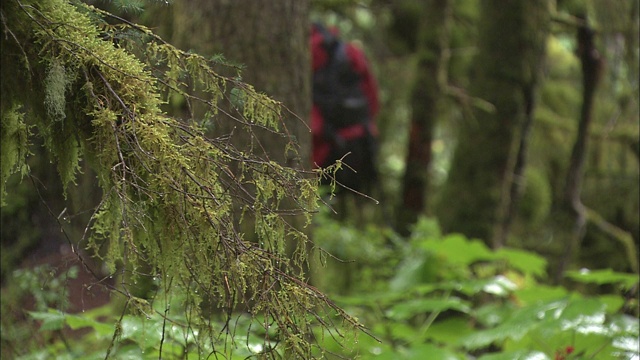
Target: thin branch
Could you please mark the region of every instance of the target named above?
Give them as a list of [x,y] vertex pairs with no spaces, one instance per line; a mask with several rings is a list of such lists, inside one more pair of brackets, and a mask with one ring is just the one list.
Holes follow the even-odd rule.
[[595,226],[604,233],[621,243],[625,249],[629,264],[631,268],[636,274],[640,274],[637,254],[638,254],[633,237],[630,233],[620,228],[609,222],[596,211],[585,206],[583,206],[587,221]]

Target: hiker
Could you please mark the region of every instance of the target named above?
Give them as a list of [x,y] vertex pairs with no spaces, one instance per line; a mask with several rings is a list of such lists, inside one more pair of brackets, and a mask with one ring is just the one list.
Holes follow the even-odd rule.
[[361,193],[369,193],[377,179],[376,163],[377,131],[375,120],[379,105],[377,84],[371,72],[363,51],[352,44],[341,40],[336,29],[329,29],[317,23],[312,26],[311,38],[313,81],[313,103],[311,121],[313,144],[313,161],[315,165],[323,168],[331,165],[340,159],[345,165],[336,174],[336,180],[340,186]]

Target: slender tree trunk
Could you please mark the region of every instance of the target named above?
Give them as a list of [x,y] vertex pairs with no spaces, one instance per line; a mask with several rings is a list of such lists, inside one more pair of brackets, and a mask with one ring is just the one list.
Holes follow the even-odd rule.
[[431,148],[434,130],[439,111],[443,90],[447,82],[447,64],[451,11],[451,5],[449,0],[437,1],[433,0],[426,3],[423,7],[422,21],[419,26],[418,61],[417,73],[411,96],[411,102],[412,112],[406,168],[403,180],[402,199],[398,212],[397,227],[398,231],[403,234],[408,234],[410,225],[414,223],[419,215],[427,211],[429,201],[428,197],[430,185],[430,167],[433,153]]
[[505,183],[504,187],[508,194],[502,198],[501,208],[499,210],[499,218],[501,221],[496,228],[494,238],[495,240],[494,247],[501,247],[506,244],[510,231],[513,220],[515,217],[518,203],[520,199],[525,181],[525,173],[527,162],[527,156],[529,145],[529,134],[534,120],[535,98],[535,84],[532,84],[531,88],[524,89],[525,113],[525,117],[520,134],[519,143],[511,183]]
[[530,102],[531,95],[535,88],[547,36],[549,16],[548,2],[544,0],[521,1],[515,0],[489,0],[482,3],[482,15],[479,27],[479,42],[470,92],[473,96],[487,100],[495,106],[494,112],[478,109],[473,109],[472,116],[460,131],[448,179],[437,207],[437,214],[445,232],[459,231],[468,236],[483,239],[492,247],[499,246],[498,236],[511,202],[511,190],[519,145]]
[[585,161],[587,153],[589,127],[592,122],[593,115],[592,111],[595,91],[601,76],[603,61],[594,44],[594,31],[587,25],[583,25],[578,30],[577,40],[578,46],[577,54],[581,61],[583,81],[583,97],[577,135],[570,159],[563,201],[560,208],[565,214],[565,218],[573,218],[573,233],[568,237],[563,258],[560,262],[555,281],[559,281],[561,276],[572,261],[585,233],[587,218],[586,210],[581,201],[581,191]]

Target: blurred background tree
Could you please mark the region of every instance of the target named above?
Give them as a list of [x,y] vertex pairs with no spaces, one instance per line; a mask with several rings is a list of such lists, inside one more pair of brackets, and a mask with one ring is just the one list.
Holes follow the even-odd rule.
[[[411,136],[418,137],[413,123],[422,106],[431,108],[420,122],[436,117],[430,149],[432,153],[424,195],[409,196],[414,202],[426,198],[419,214],[435,214],[445,231],[460,232],[484,239],[488,244],[520,246],[562,259],[568,234],[560,234],[553,223],[564,196],[572,148],[576,139],[582,101],[582,75],[577,55],[577,32],[583,23],[594,29],[596,47],[605,63],[593,106],[593,123],[586,135],[589,139],[581,197],[588,206],[629,236],[615,237],[591,223],[580,251],[580,258],[594,247],[615,255],[592,258],[598,263],[611,259],[608,265],[620,270],[634,270],[631,249],[638,244],[639,224],[637,220],[639,205],[636,197],[610,196],[623,188],[631,194],[638,193],[638,111],[636,75],[638,71],[637,38],[631,35],[638,29],[638,3],[634,1],[611,4],[605,1],[557,1],[513,5],[533,7],[525,10],[517,26],[530,26],[531,33],[524,31],[511,52],[514,67],[499,59],[498,55],[519,32],[504,30],[520,11],[505,12],[505,21],[496,20],[503,7],[469,1],[451,1],[449,39],[445,48],[437,42],[420,42],[420,28],[442,33],[446,27],[430,27],[425,12],[433,16],[439,9],[427,9],[431,3],[370,1],[366,2],[316,1],[314,14],[339,26],[347,37],[360,39],[372,57],[381,85],[383,104],[379,124],[381,131],[380,167],[387,206],[399,220],[394,229],[407,232],[403,214],[411,209],[404,200],[407,189],[407,176],[413,171],[410,162]],[[512,135],[489,135],[482,141],[483,130],[500,116],[498,102],[507,99],[497,93],[506,89],[507,84],[492,91],[475,89],[496,80],[497,76],[481,77],[494,64],[497,71],[509,73],[508,86],[514,86],[515,74],[521,70],[521,90],[506,91],[509,95],[520,94],[504,119],[517,119]],[[428,55],[431,61],[444,58],[447,62],[444,74],[446,88],[434,80],[420,85],[421,59]],[[421,102],[411,95],[414,88],[424,91],[437,84],[444,99],[437,107],[430,105],[429,97],[423,93]],[[470,161],[468,166],[478,168],[465,175],[455,175],[464,168],[460,163],[475,156],[488,156],[493,149],[498,158],[484,162]],[[480,185],[482,176],[495,177],[493,190]],[[483,197],[493,199],[480,208],[472,208]],[[560,227],[570,231],[573,221],[568,219]],[[465,155],[454,155],[458,148],[468,147]],[[497,50],[483,48],[495,40]],[[496,126],[495,131],[508,131],[507,126]],[[457,182],[466,183],[460,190],[454,186]],[[506,143],[500,151],[497,146],[503,139]],[[495,26],[499,29],[492,34],[489,26]],[[424,141],[418,142],[426,153]],[[530,52],[522,53],[529,43]]]

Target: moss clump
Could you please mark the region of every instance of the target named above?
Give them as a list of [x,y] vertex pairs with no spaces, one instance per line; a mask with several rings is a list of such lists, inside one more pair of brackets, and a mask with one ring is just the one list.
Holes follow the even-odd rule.
[[17,105],[10,106],[6,111],[3,103],[1,118],[0,149],[2,156],[2,160],[0,163],[0,205],[5,206],[6,186],[9,176],[15,172],[19,172],[24,175],[28,172],[28,167],[25,162],[28,151],[29,126],[24,122],[24,113],[20,111],[21,107]]

